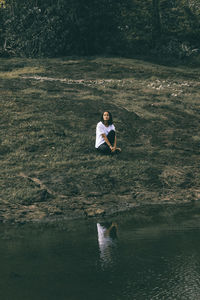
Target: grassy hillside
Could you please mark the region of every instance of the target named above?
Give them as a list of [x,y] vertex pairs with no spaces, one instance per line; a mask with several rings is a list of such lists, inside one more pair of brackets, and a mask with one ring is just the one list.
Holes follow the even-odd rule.
[[[182,203],[200,199],[199,153],[200,141],[200,123],[199,70],[180,67],[166,67],[137,60],[116,58],[101,58],[75,59],[67,58],[65,59],[44,59],[40,60],[18,59],[0,59],[0,107],[1,111],[0,128],[0,149],[1,169],[0,184],[1,188],[0,203],[0,220],[25,221],[43,219],[50,216],[74,217],[107,214],[147,203]],[[112,157],[98,155],[94,148],[96,123],[99,121],[100,115],[104,110],[111,110],[117,130],[118,144],[123,149],[121,155]]]

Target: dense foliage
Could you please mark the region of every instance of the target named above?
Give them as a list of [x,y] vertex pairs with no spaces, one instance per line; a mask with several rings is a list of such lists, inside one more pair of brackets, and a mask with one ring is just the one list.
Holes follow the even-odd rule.
[[43,56],[84,55],[107,54],[128,55],[141,54],[172,55],[178,58],[195,54],[200,46],[200,4],[198,0],[86,0],[48,0],[44,1],[38,0],[0,0],[0,55],[15,55],[33,57]]

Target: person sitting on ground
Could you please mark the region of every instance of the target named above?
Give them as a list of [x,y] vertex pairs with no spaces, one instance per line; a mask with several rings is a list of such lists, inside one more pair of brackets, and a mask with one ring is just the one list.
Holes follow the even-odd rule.
[[117,142],[115,130],[115,126],[113,124],[112,114],[108,111],[106,111],[102,114],[101,119],[101,121],[97,124],[96,129],[96,139],[95,148],[100,152],[106,154],[110,154],[122,152],[120,148],[117,148]]

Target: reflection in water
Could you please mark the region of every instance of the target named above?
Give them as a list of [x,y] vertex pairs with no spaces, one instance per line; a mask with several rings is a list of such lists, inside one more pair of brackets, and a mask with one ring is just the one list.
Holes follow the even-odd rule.
[[[200,217],[187,221],[185,226],[183,223],[157,224],[147,224],[137,225],[134,220],[119,219],[117,222],[121,232],[117,231],[117,225],[103,223],[97,224],[93,222],[75,221],[61,224],[43,225],[8,226],[1,223],[0,230],[0,264],[1,268],[0,281],[0,300],[37,300],[86,300],[182,300],[200,300]],[[117,235],[120,240],[119,244]]]
[[103,224],[97,223],[98,240],[100,253],[100,259],[102,268],[106,267],[113,264],[115,254],[114,252],[115,247],[116,249],[117,241],[117,224],[115,223],[107,224]]

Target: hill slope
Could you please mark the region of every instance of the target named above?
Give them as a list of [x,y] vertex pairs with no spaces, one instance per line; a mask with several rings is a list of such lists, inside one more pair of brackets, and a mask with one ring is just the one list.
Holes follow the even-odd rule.
[[[132,59],[108,58],[67,59],[47,59],[39,60],[17,59],[0,59],[0,100],[1,110],[0,129],[1,187],[0,220],[26,221],[42,219],[52,216],[75,217],[108,214],[147,203],[182,203],[200,199],[199,151],[200,141],[200,127],[199,70],[195,69],[166,67]],[[101,114],[104,110],[111,110],[117,130],[118,142],[123,151],[121,155],[112,157],[99,155],[94,151],[95,128]]]

